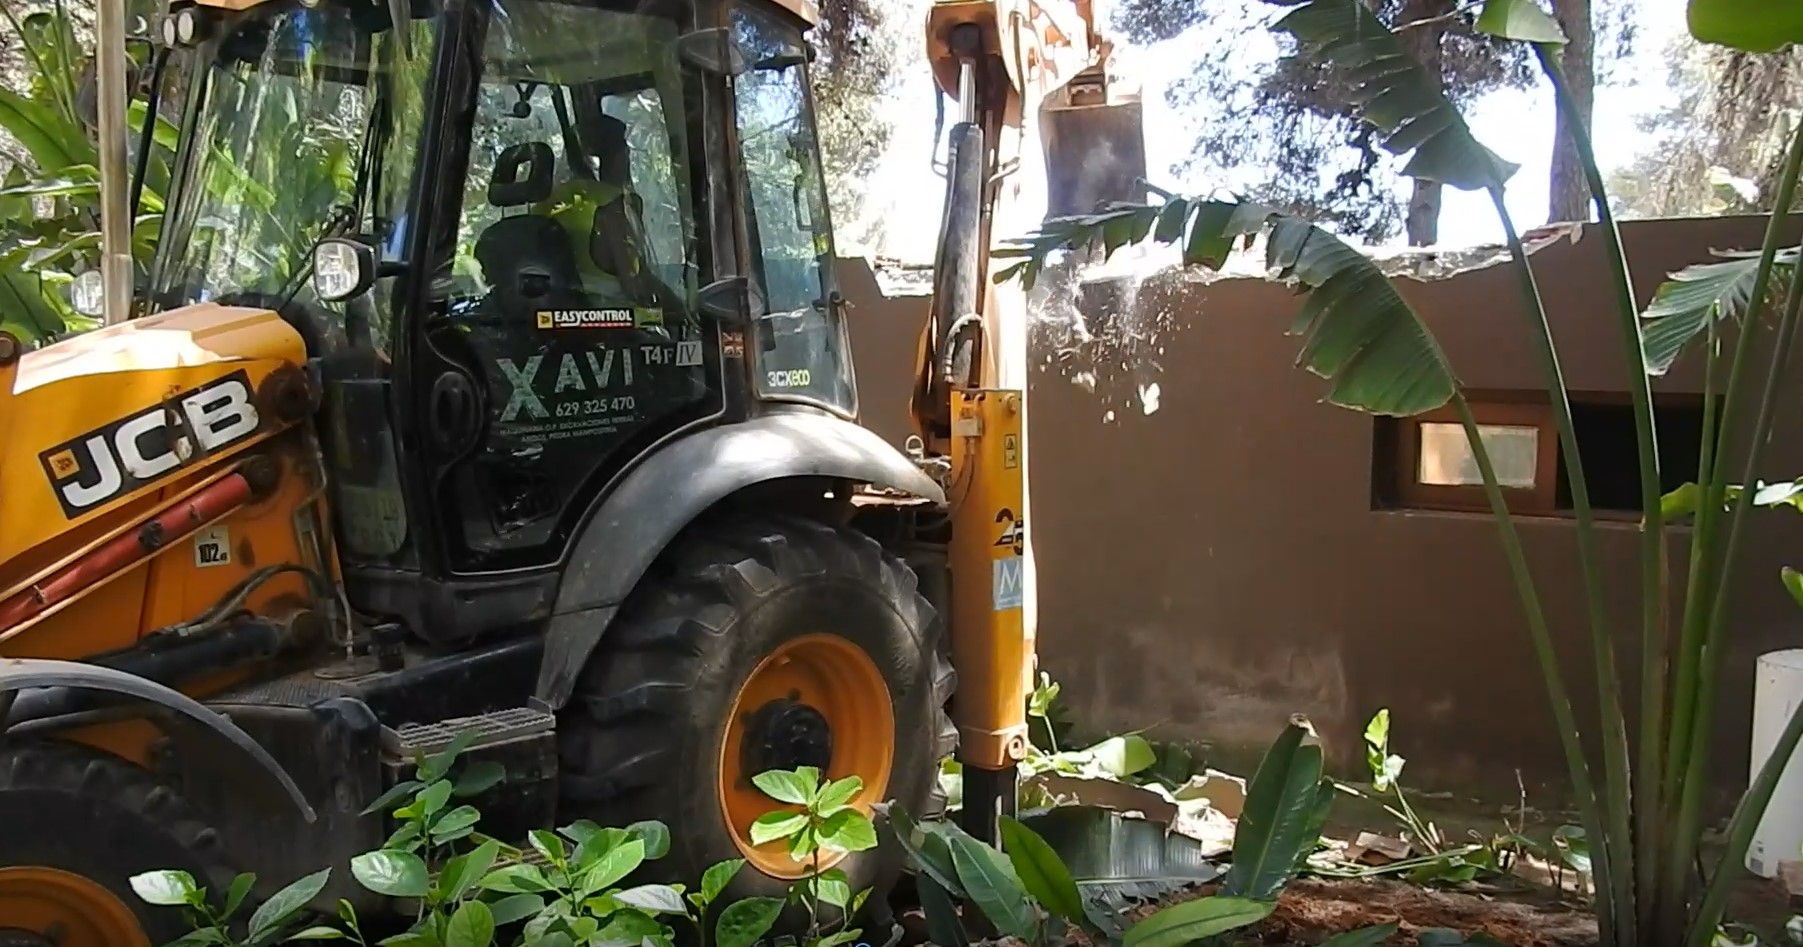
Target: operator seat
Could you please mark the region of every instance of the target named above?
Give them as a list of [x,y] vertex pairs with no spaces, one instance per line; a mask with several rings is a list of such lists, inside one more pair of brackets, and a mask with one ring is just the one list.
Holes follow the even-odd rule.
[[[580,282],[574,253],[564,229],[548,217],[528,212],[505,216],[484,229],[474,245],[474,254],[491,289],[482,307],[489,317],[530,323],[537,309],[574,307],[579,304]],[[499,208],[527,208],[551,198],[556,157],[549,145],[542,142],[526,142],[506,147],[497,158],[488,189],[488,203]]]

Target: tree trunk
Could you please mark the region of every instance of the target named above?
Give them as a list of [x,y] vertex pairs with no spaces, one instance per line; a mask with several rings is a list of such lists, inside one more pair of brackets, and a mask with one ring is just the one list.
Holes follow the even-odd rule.
[[[1562,57],[1561,67],[1584,129],[1591,128],[1594,99],[1594,41],[1590,14],[1591,0],[1553,0],[1554,13],[1569,39]],[[1565,131],[1569,118],[1565,109],[1559,108],[1550,170],[1548,222],[1573,221],[1589,221],[1592,217],[1591,196],[1575,144]]]
[[[1409,53],[1424,69],[1438,87],[1443,84],[1443,65],[1442,44],[1446,29],[1437,14],[1444,12],[1435,0],[1408,0],[1398,18],[1399,23],[1409,24],[1397,33]],[[1410,246],[1429,246],[1437,241],[1439,215],[1441,207],[1442,184],[1417,178],[1412,181],[1411,194],[1406,207],[1405,229]]]
[[1441,210],[1442,186],[1439,182],[1417,178],[1412,181],[1413,186],[1406,210],[1405,227],[1409,245],[1418,247],[1432,245],[1437,241],[1438,219]]

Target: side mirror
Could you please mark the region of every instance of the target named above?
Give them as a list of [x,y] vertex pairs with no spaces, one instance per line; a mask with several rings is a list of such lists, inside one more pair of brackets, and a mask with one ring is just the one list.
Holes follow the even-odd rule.
[[752,65],[727,28],[716,27],[690,31],[677,38],[675,45],[679,57],[682,61],[709,73],[736,77],[748,71]]
[[700,289],[697,294],[697,307],[700,312],[728,324],[744,324],[755,316],[762,315],[766,308],[766,303],[746,276],[740,275],[723,278],[710,283]]
[[372,287],[378,274],[375,250],[368,244],[353,238],[330,238],[320,242],[313,251],[313,287],[318,299],[328,302],[341,302],[361,296]]

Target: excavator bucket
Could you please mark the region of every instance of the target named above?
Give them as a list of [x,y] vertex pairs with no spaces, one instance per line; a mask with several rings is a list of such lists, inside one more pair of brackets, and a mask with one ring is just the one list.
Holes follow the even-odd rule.
[[1143,202],[1147,167],[1142,106],[1136,96],[1110,96],[1099,76],[1085,73],[1047,101],[1040,116],[1046,165],[1048,218],[1090,213],[1111,202]]

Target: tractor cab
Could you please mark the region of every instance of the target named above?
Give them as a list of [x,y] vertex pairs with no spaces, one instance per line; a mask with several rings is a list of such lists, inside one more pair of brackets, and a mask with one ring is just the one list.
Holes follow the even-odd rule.
[[192,49],[177,182],[151,277],[151,302],[166,309],[207,301],[274,309],[304,338],[324,393],[319,428],[350,604],[442,642],[542,619],[578,532],[611,485],[649,453],[689,432],[787,410],[855,417],[856,395],[831,265],[832,241],[808,83],[810,11],[793,0],[345,0],[274,0],[245,7],[178,6],[167,33]]

